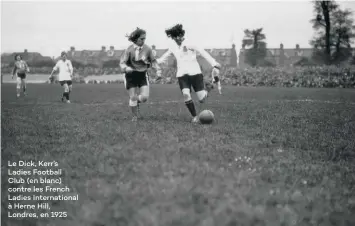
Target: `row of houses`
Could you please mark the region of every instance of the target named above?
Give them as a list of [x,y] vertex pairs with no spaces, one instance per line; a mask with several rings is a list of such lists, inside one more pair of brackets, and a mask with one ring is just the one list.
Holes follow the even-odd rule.
[[[101,50],[76,50],[75,47],[71,47],[67,53],[69,59],[86,64],[90,63],[91,64],[102,65],[103,62],[113,60],[119,60],[124,51],[125,50],[116,50],[113,45],[108,49],[104,46],[102,46]],[[310,58],[312,55],[312,48],[302,48],[298,45],[293,48],[285,48],[281,43],[279,48],[268,48],[266,59],[275,65],[280,66],[284,66],[291,65],[303,58]],[[240,49],[238,55],[234,43],[231,48],[221,49],[206,49],[218,62],[225,66],[235,67],[238,66],[242,68],[244,67],[248,67],[248,65],[245,61],[245,53],[247,50],[243,47]],[[59,57],[53,59],[53,58],[47,56],[43,56],[39,53],[33,52],[29,52],[26,50],[20,54],[24,57],[23,58],[29,62],[48,60],[56,61]],[[14,61],[15,52],[10,54],[2,54],[1,56],[2,66],[5,66]],[[165,53],[168,49],[158,49],[153,44],[152,48],[155,55],[159,57]],[[169,59],[169,64],[174,64],[174,58]],[[355,51],[353,51],[353,56],[355,56]]]

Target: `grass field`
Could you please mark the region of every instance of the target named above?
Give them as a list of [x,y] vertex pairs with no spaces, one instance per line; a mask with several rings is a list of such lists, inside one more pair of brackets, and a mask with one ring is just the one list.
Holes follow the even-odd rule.
[[[345,226],[355,225],[355,90],[345,89],[301,89],[225,87],[223,96],[214,91],[205,107],[213,111],[216,117],[214,125],[191,125],[190,118],[179,91],[175,85],[152,85],[150,103],[141,106],[141,111],[144,115],[142,120],[135,123],[131,122],[126,93],[122,84],[90,85],[79,84],[74,86],[71,105],[60,103],[61,89],[60,85],[38,84],[29,84],[29,96],[16,99],[14,84],[4,84],[2,88],[2,202],[2,225],[59,226],[115,226],[119,225],[150,226],[230,226],[255,225],[272,226],[309,225],[326,226],[330,225]],[[30,219],[13,220],[7,217],[7,188],[16,185],[7,183],[7,162],[11,160],[35,160],[58,161],[63,171],[63,183],[72,189],[71,194],[79,194],[79,201],[50,202],[51,211],[68,211],[68,218]],[[34,203],[29,200],[21,203]]]

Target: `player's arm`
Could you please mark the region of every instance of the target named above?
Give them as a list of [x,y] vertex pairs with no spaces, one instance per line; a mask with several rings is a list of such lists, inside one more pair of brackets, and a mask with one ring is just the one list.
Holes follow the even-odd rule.
[[71,61],[67,62],[69,63],[69,68],[71,78],[73,75],[73,67]]
[[31,72],[30,71],[29,67],[26,61],[25,64],[25,68],[27,72]]
[[127,64],[129,57],[129,49],[128,47],[122,55],[120,61],[120,68],[121,68],[123,72],[132,72],[133,70],[132,68],[127,65]]
[[12,73],[12,78],[15,76],[17,69],[16,63],[15,63]]
[[214,82],[215,78],[215,77],[219,77],[221,66],[207,51],[202,48],[196,47],[194,47],[197,52],[201,54],[200,55],[208,61],[213,68],[212,71],[211,76],[212,74],[212,82]]
[[59,62],[59,60],[53,68],[51,73],[49,77],[50,81],[53,77],[53,74],[57,71],[59,67],[58,62]]
[[221,66],[207,51],[202,48],[196,47],[194,47],[194,48],[201,56],[207,60],[212,67],[219,69],[221,68]]
[[158,63],[157,60],[154,55],[152,49],[149,49],[148,56],[148,58],[151,64],[153,69],[155,69],[158,77],[160,78],[162,74],[162,72],[161,68]]
[[161,57],[157,59],[157,63],[160,64],[166,64],[169,57],[169,56],[173,54],[171,50],[169,48],[168,51],[165,52]]

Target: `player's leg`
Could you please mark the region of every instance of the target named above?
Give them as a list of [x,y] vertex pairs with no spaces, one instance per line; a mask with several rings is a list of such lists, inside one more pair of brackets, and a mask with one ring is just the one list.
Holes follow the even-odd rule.
[[222,89],[220,80],[218,76],[215,76],[214,79],[214,83],[218,84],[217,85],[218,90],[219,94],[222,94],[221,89]]
[[70,98],[70,94],[72,91],[72,81],[67,81],[68,89],[68,101]]
[[128,89],[129,99],[129,105],[131,109],[133,115],[132,120],[133,121],[137,121],[138,117],[138,97],[136,93],[136,91],[137,87],[131,87]]
[[26,74],[24,74],[22,78],[21,76],[21,82],[22,88],[24,95],[27,95],[26,91],[27,91],[26,76]]
[[18,76],[17,75],[16,84],[16,91],[17,97],[20,97],[21,88],[21,84],[22,82],[20,77]]
[[67,81],[62,81],[61,83],[63,87],[63,96],[62,100],[64,101],[64,97],[65,98],[67,103],[70,103],[69,96],[69,87]]
[[139,85],[140,91],[138,97],[138,103],[144,103],[148,100],[149,96],[149,91],[150,89],[149,82],[148,78],[146,74],[142,74],[142,75],[139,81]]
[[205,87],[203,76],[202,74],[196,74],[198,75],[191,76],[191,84],[197,96],[200,103],[204,103],[206,101],[208,94],[207,88],[206,90]]
[[188,75],[184,75],[184,76],[178,78],[179,86],[182,92],[184,99],[185,104],[191,115],[193,117],[192,122],[198,122],[198,120],[195,106],[191,96],[191,86]]
[[138,97],[136,93],[138,88],[134,79],[133,78],[132,74],[127,75],[125,73],[124,82],[125,87],[128,92],[129,96],[129,106],[131,109],[133,115],[132,120],[133,121],[137,121],[138,117]]

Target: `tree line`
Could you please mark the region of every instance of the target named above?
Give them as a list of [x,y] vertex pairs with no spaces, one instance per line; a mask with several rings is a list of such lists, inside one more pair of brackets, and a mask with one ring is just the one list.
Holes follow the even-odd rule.
[[[355,63],[355,60],[352,56],[352,49],[351,45],[355,36],[355,30],[353,12],[348,9],[341,9],[339,5],[336,1],[313,1],[313,17],[310,21],[314,30],[314,34],[309,43],[313,47],[311,59],[303,58],[297,63],[300,64],[321,64],[326,65],[339,64],[345,62]],[[241,44],[248,49],[245,54],[245,62],[252,66],[266,66],[271,63],[266,60],[267,50],[266,36],[263,32],[263,28],[259,28],[255,29],[248,29],[244,30],[244,38]]]

